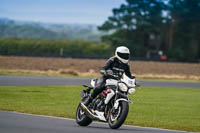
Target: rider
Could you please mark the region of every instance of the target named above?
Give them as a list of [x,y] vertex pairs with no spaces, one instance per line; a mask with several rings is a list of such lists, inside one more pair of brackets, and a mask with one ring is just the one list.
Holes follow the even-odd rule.
[[117,47],[115,52],[115,56],[111,57],[106,63],[105,65],[100,72],[103,76],[99,79],[98,80],[95,86],[94,90],[83,102],[83,104],[87,106],[92,100],[93,99],[100,93],[104,90],[105,86],[105,82],[110,76],[111,75],[118,75],[116,76],[121,77],[124,72],[130,78],[134,78],[131,75],[130,68],[128,63],[130,54],[130,52],[128,48],[124,46],[119,46],[121,47]]

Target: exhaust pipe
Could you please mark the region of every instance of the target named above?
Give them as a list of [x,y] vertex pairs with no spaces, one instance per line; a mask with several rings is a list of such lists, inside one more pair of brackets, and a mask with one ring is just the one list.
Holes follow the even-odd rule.
[[101,120],[97,117],[99,116],[94,115],[83,103],[81,103],[81,107],[88,117],[94,120]]

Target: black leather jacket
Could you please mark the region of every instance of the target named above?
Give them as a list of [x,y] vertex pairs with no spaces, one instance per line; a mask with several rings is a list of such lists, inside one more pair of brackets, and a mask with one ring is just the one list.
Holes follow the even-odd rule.
[[121,62],[117,59],[118,58],[114,56],[109,59],[108,60],[105,65],[100,72],[102,73],[104,78],[108,78],[105,74],[106,71],[108,70],[112,70],[114,75],[117,75],[120,79],[123,74],[125,71],[125,73],[129,78],[133,78],[131,75],[130,68],[128,64],[125,64]]

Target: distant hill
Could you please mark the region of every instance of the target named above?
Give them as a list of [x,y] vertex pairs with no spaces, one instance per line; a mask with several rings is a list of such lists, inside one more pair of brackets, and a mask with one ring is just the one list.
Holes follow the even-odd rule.
[[13,20],[5,18],[0,18],[0,37],[12,37],[29,38],[33,38],[52,39],[62,39],[81,40],[86,40],[99,41],[102,35],[106,34],[105,33],[98,31],[96,25],[82,24],[53,24],[49,23],[31,22],[21,21]]

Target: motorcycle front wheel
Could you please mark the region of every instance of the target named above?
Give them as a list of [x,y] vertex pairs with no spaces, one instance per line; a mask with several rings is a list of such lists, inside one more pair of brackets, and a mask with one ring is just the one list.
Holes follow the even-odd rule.
[[110,113],[109,120],[108,118],[109,127],[113,129],[116,129],[120,127],[124,122],[125,121],[129,111],[129,105],[128,103],[124,101],[120,101],[118,109],[114,110],[112,109]]
[[88,117],[86,115],[84,111],[82,110],[81,105],[82,104],[79,104],[76,111],[76,121],[78,125],[83,126],[89,126],[87,125],[91,124],[92,120]]

